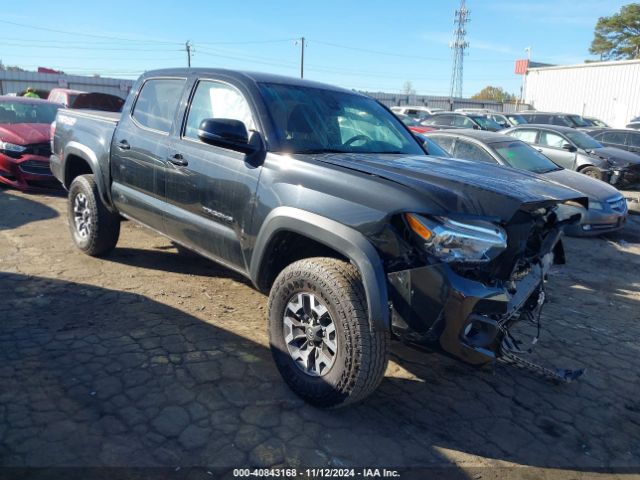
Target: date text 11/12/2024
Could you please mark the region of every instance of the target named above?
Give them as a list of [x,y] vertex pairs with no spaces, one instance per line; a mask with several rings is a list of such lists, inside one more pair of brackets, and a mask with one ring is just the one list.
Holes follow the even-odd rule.
[[397,470],[373,468],[364,468],[360,469],[346,468],[317,468],[297,469],[293,468],[273,469],[245,469],[233,469],[233,478],[253,477],[262,478],[268,477],[288,479],[303,476],[307,478],[399,478],[400,474]]

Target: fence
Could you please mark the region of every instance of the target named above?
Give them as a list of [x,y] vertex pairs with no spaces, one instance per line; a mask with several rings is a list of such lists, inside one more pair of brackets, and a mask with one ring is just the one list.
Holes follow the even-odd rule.
[[361,92],[379,101],[389,107],[406,105],[439,108],[450,111],[461,108],[477,108],[490,109],[499,112],[513,112],[525,110],[531,107],[527,104],[516,102],[499,102],[487,100],[482,100],[459,98],[453,98],[440,96],[394,94],[381,92]]
[[106,93],[115,95],[125,98],[133,85],[133,81],[113,78],[59,74],[30,72],[0,71],[0,95],[23,92],[29,86],[37,90],[45,91],[49,91],[55,88],[66,88],[93,92]]

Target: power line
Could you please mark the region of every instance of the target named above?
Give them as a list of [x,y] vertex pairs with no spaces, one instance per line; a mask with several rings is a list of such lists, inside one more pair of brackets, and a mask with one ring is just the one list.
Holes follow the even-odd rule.
[[98,38],[123,41],[137,42],[141,43],[172,44],[179,44],[179,42],[167,42],[155,40],[146,40],[127,38],[95,34],[91,34],[74,31],[68,31],[39,26],[30,25],[21,23],[4,20],[0,20],[0,23],[17,26],[24,28],[26,28],[63,34],[68,35],[89,37],[92,38]]
[[[157,52],[155,53],[174,51],[182,51],[182,49],[170,49],[164,48],[160,49],[156,48],[155,49],[135,48],[113,48],[91,47],[74,46],[73,49],[79,50],[102,51],[117,51],[140,52]],[[70,46],[54,45],[26,45],[21,43],[3,42],[3,46],[12,46],[26,48],[49,49],[60,49],[69,50]]]

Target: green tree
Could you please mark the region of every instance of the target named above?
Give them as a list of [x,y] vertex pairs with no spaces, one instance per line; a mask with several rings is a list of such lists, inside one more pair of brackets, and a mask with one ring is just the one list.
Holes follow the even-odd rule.
[[472,99],[485,100],[490,100],[500,102],[512,102],[516,101],[516,96],[507,92],[501,87],[487,86],[479,92],[471,97]]
[[595,28],[594,37],[589,50],[591,54],[598,55],[604,60],[616,60],[640,58],[640,3],[632,3],[622,7],[619,12],[609,17],[600,17]]

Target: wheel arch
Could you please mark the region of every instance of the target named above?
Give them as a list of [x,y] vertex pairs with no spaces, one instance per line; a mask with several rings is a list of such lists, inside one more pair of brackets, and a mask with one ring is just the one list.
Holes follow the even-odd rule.
[[[282,235],[297,235],[307,238],[312,242],[312,246],[321,245],[336,254],[330,256],[347,260],[354,264],[360,273],[367,298],[367,303],[370,326],[374,331],[388,331],[390,326],[386,277],[382,262],[376,250],[363,234],[352,228],[326,217],[291,207],[278,207],[267,216],[257,237],[251,258],[249,269],[251,279],[256,287],[263,291],[269,288],[269,280],[273,273],[269,271],[269,259]],[[296,260],[318,255],[301,255]]]
[[73,180],[73,179],[80,175],[87,174],[94,174],[96,185],[102,201],[109,210],[113,211],[109,194],[107,190],[101,169],[100,169],[97,157],[93,151],[88,147],[77,142],[72,141],[66,145],[64,153],[64,185],[68,190]]

